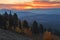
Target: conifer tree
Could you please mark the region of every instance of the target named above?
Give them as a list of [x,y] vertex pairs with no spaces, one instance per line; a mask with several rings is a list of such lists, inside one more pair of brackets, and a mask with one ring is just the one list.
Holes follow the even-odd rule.
[[41,23],[39,28],[41,33],[43,33],[43,25]]
[[18,24],[20,29],[22,29],[21,26],[21,20],[19,20]]
[[11,12],[10,10],[9,19],[9,29],[12,29],[13,23],[13,17],[11,13]]
[[0,28],[2,28],[2,24],[3,20],[2,21],[3,17],[0,13]]
[[32,29],[33,33],[38,33],[39,32],[38,28],[38,24],[35,20],[32,25]]
[[4,29],[8,28],[7,27],[8,17],[8,13],[6,11],[3,16],[4,18]]
[[26,20],[24,20],[22,26],[23,24],[23,28],[29,28],[28,23]]
[[16,13],[15,12],[13,16],[13,20],[14,30],[18,25],[18,17]]

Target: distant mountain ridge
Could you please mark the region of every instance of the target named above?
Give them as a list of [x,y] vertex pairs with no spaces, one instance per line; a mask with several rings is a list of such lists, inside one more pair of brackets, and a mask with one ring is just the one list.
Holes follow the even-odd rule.
[[12,14],[17,13],[18,17],[24,16],[22,17],[27,16],[31,16],[43,14],[53,14],[60,15],[60,8],[52,8],[50,9],[36,9],[24,10],[13,10],[15,9],[12,10],[6,9],[2,9],[0,10],[0,14],[4,14],[5,11],[9,12],[7,13],[9,14],[11,10],[11,15]]

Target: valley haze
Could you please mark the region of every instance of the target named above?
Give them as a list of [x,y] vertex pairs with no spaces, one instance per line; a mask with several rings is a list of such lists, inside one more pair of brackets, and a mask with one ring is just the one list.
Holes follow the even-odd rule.
[[[17,13],[18,16],[21,21],[26,20],[28,21],[29,25],[32,25],[33,21],[37,20],[36,21],[40,24],[43,24],[44,28],[48,28],[46,29],[51,28],[54,30],[55,29],[60,30],[60,8],[54,8],[52,9],[36,9],[24,10],[11,10],[11,12],[12,14]],[[1,9],[0,12],[1,15],[3,12],[3,15],[6,10],[9,14],[10,10],[6,9]]]

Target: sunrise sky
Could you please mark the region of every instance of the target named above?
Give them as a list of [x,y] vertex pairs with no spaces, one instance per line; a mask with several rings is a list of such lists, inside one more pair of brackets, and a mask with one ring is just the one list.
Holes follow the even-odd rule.
[[26,9],[39,8],[44,8],[42,9],[49,8],[60,8],[60,0],[0,0],[0,9],[18,9],[18,10],[22,9]]

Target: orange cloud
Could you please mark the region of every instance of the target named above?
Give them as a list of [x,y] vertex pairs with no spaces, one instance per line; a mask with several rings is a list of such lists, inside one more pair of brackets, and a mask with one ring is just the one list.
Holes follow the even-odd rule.
[[2,5],[1,3],[0,8],[1,9],[14,9],[21,10],[26,9],[39,8],[43,9],[50,8],[60,8],[60,3],[56,3],[44,2],[26,2],[28,3],[20,4],[13,4],[9,5],[9,4]]

